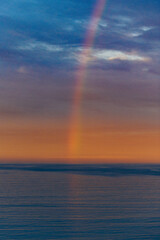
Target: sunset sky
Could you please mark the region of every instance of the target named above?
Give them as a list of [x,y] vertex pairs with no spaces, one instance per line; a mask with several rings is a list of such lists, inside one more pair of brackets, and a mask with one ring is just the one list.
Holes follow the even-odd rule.
[[[73,0],[1,0],[0,13],[0,26],[1,32],[0,45],[0,162],[16,161],[25,162],[65,162],[69,163],[108,162],[147,162],[160,163],[160,18],[160,1],[156,0],[83,0],[79,1]],[[76,82],[79,77],[80,84]]]

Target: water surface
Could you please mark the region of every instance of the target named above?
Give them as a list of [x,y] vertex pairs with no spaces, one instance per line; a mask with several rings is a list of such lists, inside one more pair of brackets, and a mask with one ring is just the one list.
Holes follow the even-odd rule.
[[22,165],[0,164],[0,239],[33,239],[37,240],[46,239],[65,239],[76,240],[81,239],[106,240],[151,239],[160,239],[160,165]]

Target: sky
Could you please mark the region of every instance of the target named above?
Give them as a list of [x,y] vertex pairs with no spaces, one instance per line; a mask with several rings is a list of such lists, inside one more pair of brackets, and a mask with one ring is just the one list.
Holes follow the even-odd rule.
[[[160,55],[159,51],[160,47],[160,2],[156,0],[110,0],[106,1],[100,0],[83,0],[79,1],[71,0],[1,0],[0,13],[0,141],[0,160],[6,162],[10,161],[63,162],[71,163],[106,162],[134,162],[138,163],[145,162],[160,163],[160,82]],[[86,40],[95,29],[91,42]],[[80,84],[77,83],[77,76],[81,71]],[[101,3],[105,3],[103,9],[97,10]],[[79,97],[77,102],[76,95],[79,90]],[[99,11],[99,15],[94,14]]]

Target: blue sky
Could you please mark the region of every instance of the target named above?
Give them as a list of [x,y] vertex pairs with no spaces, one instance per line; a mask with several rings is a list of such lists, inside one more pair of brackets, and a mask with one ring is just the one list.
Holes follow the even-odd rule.
[[[0,93],[0,111],[2,118],[13,117],[39,117],[61,119],[66,119],[70,112],[75,84],[75,73],[79,63],[79,56],[85,46],[84,43],[89,21],[96,2],[95,0],[82,1],[68,0],[25,0],[17,1],[2,0],[0,10],[0,27],[1,31],[0,46],[0,84],[1,88]],[[160,115],[159,108],[160,99],[159,94],[160,55],[159,52],[160,44],[159,40],[160,36],[160,20],[159,16],[160,8],[160,2],[155,0],[142,1],[134,0],[121,1],[117,0],[110,0],[107,3],[99,24],[89,61],[87,79],[85,83],[83,96],[84,113],[94,117],[99,112],[104,117],[128,119],[133,118],[151,122],[153,125],[157,123]]]

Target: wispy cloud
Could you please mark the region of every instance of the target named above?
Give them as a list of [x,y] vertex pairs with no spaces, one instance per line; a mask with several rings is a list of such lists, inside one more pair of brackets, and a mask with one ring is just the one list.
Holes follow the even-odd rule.
[[35,41],[26,41],[28,42],[24,42],[17,47],[16,48],[20,50],[24,50],[28,51],[28,50],[30,51],[38,49],[43,50],[49,52],[59,52],[63,50],[63,48],[61,46],[47,43],[43,42]]
[[144,33],[149,31],[155,28],[151,26],[143,26],[141,27],[140,27],[133,31],[129,32],[127,32],[126,36],[130,37],[134,37],[132,38],[142,36]]

